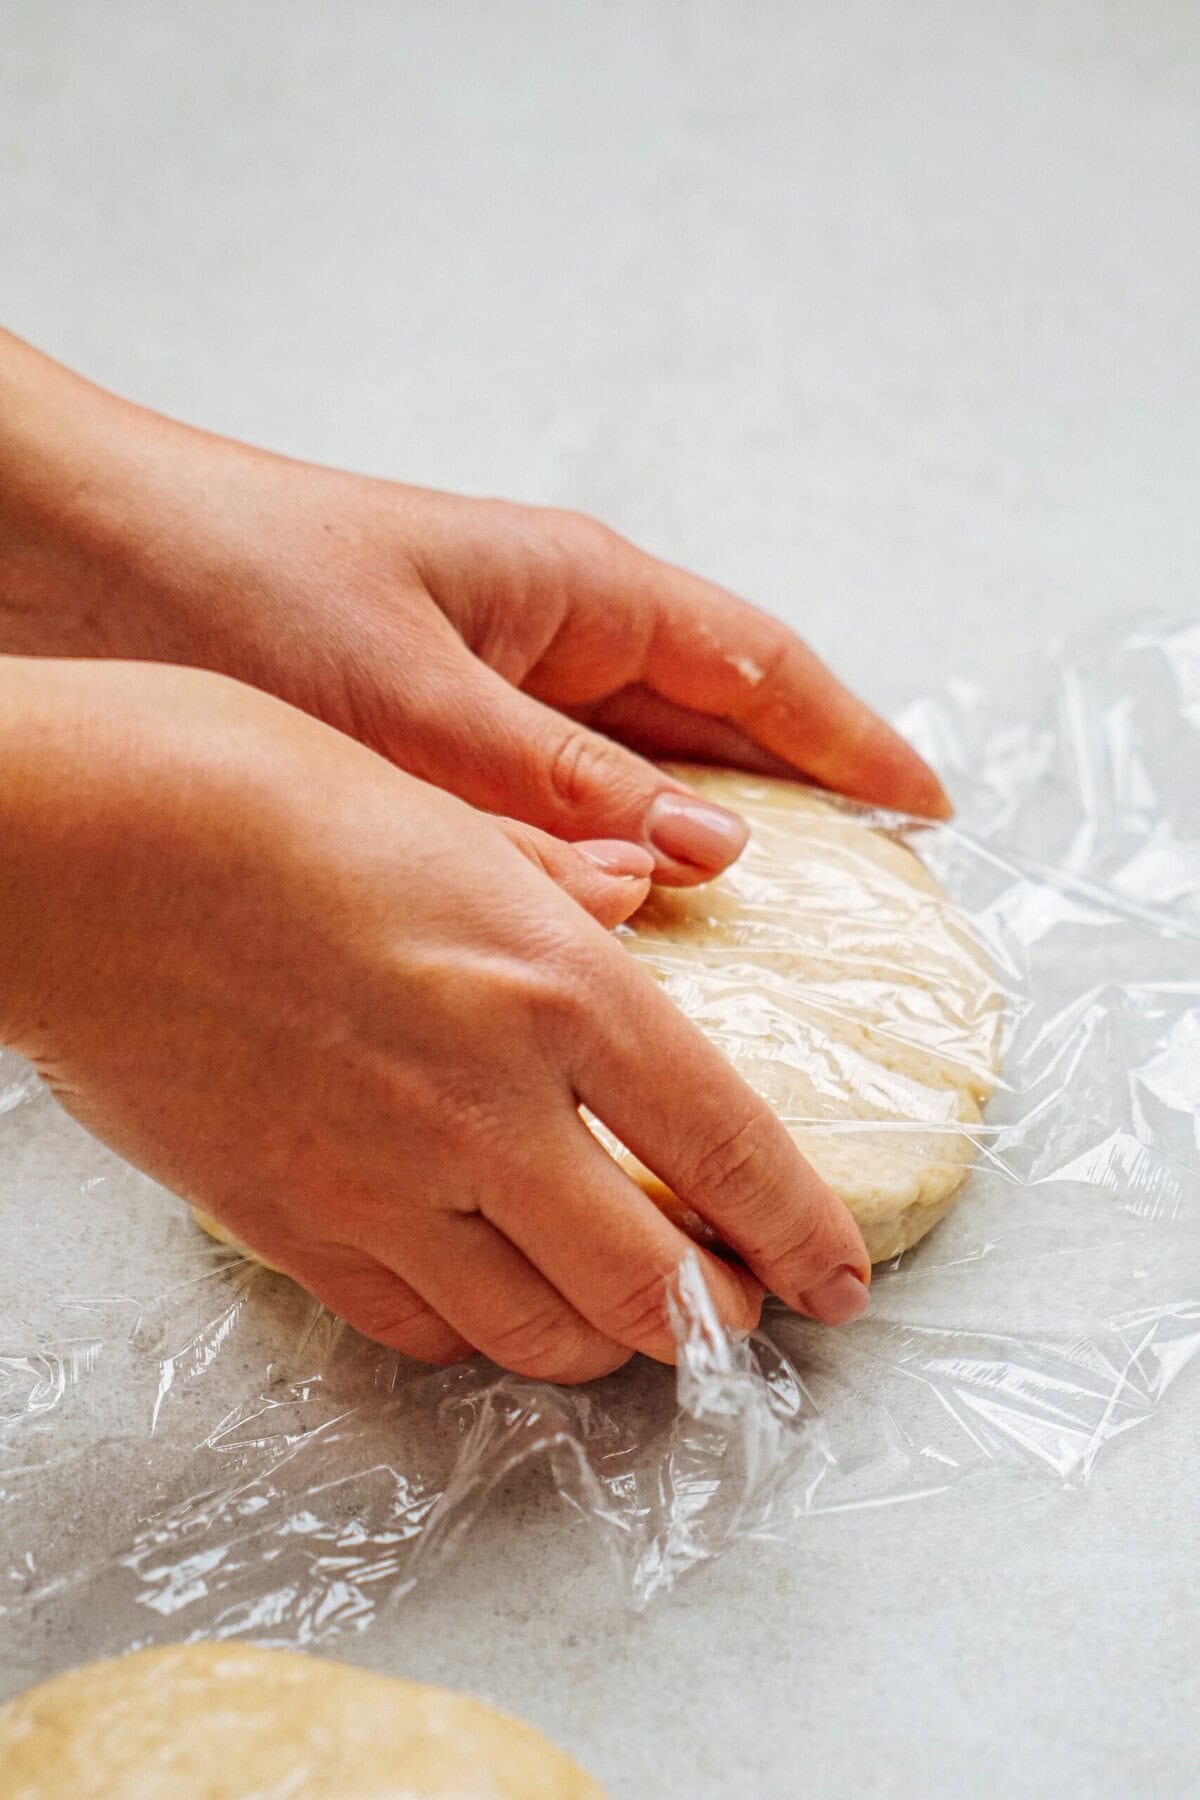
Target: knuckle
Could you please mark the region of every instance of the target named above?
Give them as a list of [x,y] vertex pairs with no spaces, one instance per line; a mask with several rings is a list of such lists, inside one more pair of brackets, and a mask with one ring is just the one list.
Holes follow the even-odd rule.
[[604,1322],[606,1333],[620,1342],[639,1348],[660,1347],[671,1335],[667,1302],[668,1280],[660,1271],[625,1292],[608,1310]]
[[591,945],[568,933],[546,934],[534,948],[520,975],[520,1003],[523,1011],[540,1031],[553,1024],[573,1031],[593,1014],[596,980],[595,955]]
[[383,1306],[367,1304],[346,1310],[350,1321],[365,1335],[417,1360],[433,1363],[455,1362],[470,1353],[470,1346],[426,1305],[415,1301],[408,1305]]
[[771,1267],[773,1287],[784,1297],[802,1292],[805,1285],[828,1260],[823,1251],[824,1231],[822,1221],[816,1217],[809,1217],[784,1235],[778,1229],[773,1233],[760,1233],[752,1239],[747,1249],[750,1259]]
[[612,555],[618,553],[624,542],[617,532],[590,514],[570,508],[551,508],[547,521],[560,545],[571,555]]
[[[721,1230],[743,1258],[783,1299],[794,1298],[820,1273],[838,1261],[853,1260],[852,1252],[840,1255],[830,1210],[832,1203],[806,1187],[801,1166],[796,1184],[786,1179],[787,1163],[781,1165],[771,1142],[775,1122],[750,1117],[724,1131],[707,1146],[694,1164],[693,1191],[698,1206],[709,1200],[721,1216]],[[792,1145],[780,1145],[791,1161]]]
[[505,820],[501,827],[513,846],[524,859],[556,881],[569,853],[566,843],[539,829],[522,822]]
[[463,991],[445,1016],[456,1041],[454,1058],[416,1085],[420,1103],[409,1110],[433,1126],[454,1123],[464,1127],[511,1113],[514,1090],[523,1090],[529,1100],[528,1076],[548,1058],[554,1063],[595,1035],[599,967],[595,949],[550,919],[528,933],[518,952],[493,958],[482,977],[462,984]]
[[593,801],[619,771],[622,759],[618,746],[582,727],[566,730],[553,751],[546,772],[554,800],[570,809],[580,808]]
[[486,1082],[495,1046],[507,1042],[514,1031],[519,1042],[522,1027],[562,1016],[572,1017],[585,1012],[596,983],[596,948],[577,927],[573,912],[558,918],[548,911],[542,918],[523,921],[518,938],[501,953],[478,961],[467,977],[458,983],[453,1008],[448,1010],[454,1026],[464,1034],[464,1048],[471,1040],[472,1027],[485,1053],[470,1060],[474,1077]]
[[731,1123],[704,1146],[692,1164],[690,1189],[698,1197],[717,1199],[753,1217],[764,1207],[774,1188],[774,1173],[762,1122],[755,1116]]
[[548,1303],[533,1311],[502,1322],[489,1332],[486,1348],[491,1359],[516,1372],[531,1376],[550,1376],[561,1367],[569,1365],[577,1349],[576,1336],[570,1316],[561,1304]]

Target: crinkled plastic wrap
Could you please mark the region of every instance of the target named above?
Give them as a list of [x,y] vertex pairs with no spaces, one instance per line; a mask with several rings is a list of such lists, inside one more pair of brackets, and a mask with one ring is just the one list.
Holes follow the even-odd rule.
[[1149,1418],[1200,1342],[1200,626],[1143,631],[1086,662],[1065,658],[988,692],[961,683],[912,705],[899,723],[948,775],[961,809],[953,826],[919,829],[894,816],[862,815],[910,844],[953,897],[994,968],[1004,999],[1003,1062],[982,1122],[966,1124],[978,1158],[956,1206],[919,1245],[877,1272],[871,1313],[834,1333],[772,1306],[751,1342],[731,1342],[712,1318],[696,1267],[683,1269],[676,1304],[678,1371],[641,1361],[580,1391],[505,1376],[482,1362],[433,1371],[404,1362],[331,1319],[288,1282],[201,1238],[181,1205],[111,1156],[63,1117],[14,1058],[0,1058],[0,1240],[5,1246],[0,1342],[0,1658],[28,1648],[50,1618],[84,1657],[147,1642],[215,1635],[297,1646],[363,1627],[436,1571],[518,1467],[539,1467],[586,1526],[577,1553],[608,1558],[634,1605],[662,1596],[691,1567],[746,1539],[797,1537],[826,1511],[926,1500],[953,1488],[985,1505],[1002,1482],[1082,1483],[1106,1446]]

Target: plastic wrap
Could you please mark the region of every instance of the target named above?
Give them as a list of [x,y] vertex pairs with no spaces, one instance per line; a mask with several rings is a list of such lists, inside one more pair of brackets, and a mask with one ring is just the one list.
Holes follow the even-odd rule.
[[792,1537],[823,1512],[959,1494],[989,1505],[1004,1483],[1082,1483],[1105,1448],[1150,1416],[1200,1343],[1200,626],[1142,632],[1087,662],[1063,659],[988,692],[961,684],[913,704],[899,722],[948,775],[961,810],[955,825],[917,831],[895,816],[862,815],[910,843],[952,896],[998,974],[1006,1018],[1002,1069],[983,1121],[966,1125],[978,1158],[958,1204],[924,1241],[877,1272],[872,1312],[852,1328],[830,1332],[772,1306],[750,1342],[731,1342],[712,1319],[695,1267],[682,1270],[675,1309],[679,1370],[641,1361],[580,1391],[505,1376],[481,1362],[432,1371],[404,1362],[331,1319],[288,1282],[201,1238],[182,1207],[67,1122],[14,1058],[0,1058],[0,1237],[9,1260],[0,1301],[0,1657],[23,1661],[48,1618],[86,1655],[207,1634],[304,1645],[371,1622],[439,1567],[517,1469],[541,1469],[577,1520],[578,1555],[607,1556],[624,1594],[642,1606],[694,1565],[748,1539]]

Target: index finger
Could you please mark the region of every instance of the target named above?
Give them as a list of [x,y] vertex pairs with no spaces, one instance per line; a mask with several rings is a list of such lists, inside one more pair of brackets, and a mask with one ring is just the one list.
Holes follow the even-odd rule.
[[786,625],[739,598],[683,570],[653,561],[656,621],[640,680],[672,703],[722,718],[792,768],[852,797],[927,816],[949,817],[949,804],[938,777],[910,745],[864,702],[854,695]]
[[579,1047],[572,1075],[578,1096],[662,1182],[718,1232],[769,1289],[790,1305],[831,1323],[843,1323],[865,1309],[871,1261],[850,1211],[801,1156],[782,1124],[719,1052],[615,942],[609,942],[603,973],[604,1006]]

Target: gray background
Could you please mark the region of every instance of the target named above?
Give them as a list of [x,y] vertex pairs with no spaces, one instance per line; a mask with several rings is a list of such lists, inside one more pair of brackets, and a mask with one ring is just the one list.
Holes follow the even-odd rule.
[[[1179,4],[713,4],[230,4],[9,0],[0,6],[0,318],[53,353],[147,404],[293,453],[437,485],[586,507],[662,554],[703,569],[787,616],[854,683],[886,707],[957,672],[983,676],[1022,645],[1155,608],[1192,612],[1200,548],[1200,8]],[[516,1498],[454,1572],[347,1651],[401,1672],[472,1688],[535,1720],[575,1748],[617,1796],[1196,1795],[1196,1638],[1200,1509],[1193,1467],[1200,1384],[1185,1380],[1161,1415],[1101,1462],[1087,1493],[820,1518],[789,1549],[749,1548],[704,1571],[640,1621],[604,1603],[599,1579]]]

